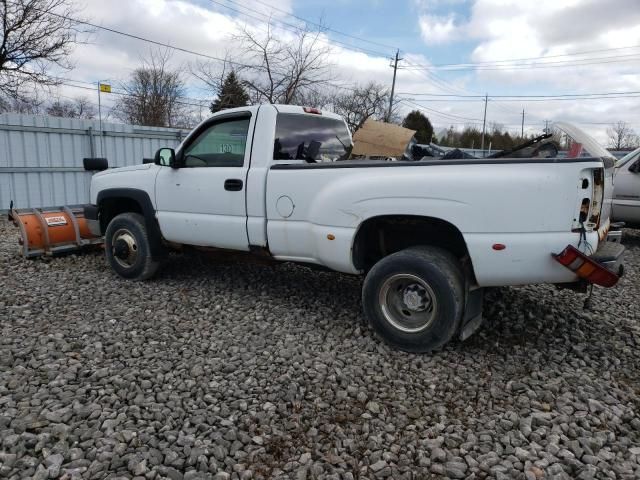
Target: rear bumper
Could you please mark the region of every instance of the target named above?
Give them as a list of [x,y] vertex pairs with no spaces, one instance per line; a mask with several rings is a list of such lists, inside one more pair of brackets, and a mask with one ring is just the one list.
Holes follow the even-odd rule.
[[98,207],[94,205],[89,204],[84,206],[84,216],[86,220],[87,226],[92,234],[96,236],[102,236],[100,225],[99,216],[99,211]]

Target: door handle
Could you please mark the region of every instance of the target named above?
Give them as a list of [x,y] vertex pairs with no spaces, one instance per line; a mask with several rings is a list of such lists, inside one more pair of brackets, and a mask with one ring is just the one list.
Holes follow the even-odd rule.
[[238,191],[242,190],[243,186],[243,181],[239,179],[229,179],[225,180],[224,185],[225,190],[232,191]]

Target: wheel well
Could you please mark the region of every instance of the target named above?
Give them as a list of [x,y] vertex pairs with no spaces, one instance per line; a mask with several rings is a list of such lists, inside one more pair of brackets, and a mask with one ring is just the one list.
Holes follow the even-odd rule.
[[102,232],[104,233],[110,221],[117,215],[128,212],[133,212],[143,214],[143,210],[140,204],[134,199],[124,197],[109,197],[101,201],[99,206],[100,210],[100,224]]
[[355,238],[353,248],[353,264],[358,269],[367,271],[382,258],[388,255],[412,246],[421,245],[428,245],[437,246],[451,252],[464,263],[468,257],[468,250],[462,234],[454,225],[446,221],[432,217],[401,215],[378,216],[367,220],[360,227]]

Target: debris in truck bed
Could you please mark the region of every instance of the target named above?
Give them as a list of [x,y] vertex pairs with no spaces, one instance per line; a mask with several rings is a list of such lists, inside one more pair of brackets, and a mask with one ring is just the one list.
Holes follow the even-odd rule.
[[352,151],[352,155],[400,157],[405,151],[409,142],[415,133],[415,131],[393,124],[376,121],[369,119],[364,124],[353,136],[354,146]]

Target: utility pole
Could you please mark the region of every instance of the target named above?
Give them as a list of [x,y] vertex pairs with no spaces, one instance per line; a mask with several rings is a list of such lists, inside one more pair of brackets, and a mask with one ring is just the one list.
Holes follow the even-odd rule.
[[521,134],[521,138],[524,138],[524,123],[525,111],[523,108],[522,115],[522,119]]
[[399,60],[403,60],[399,56],[399,50],[397,50],[395,57],[393,77],[390,99],[388,112],[385,120],[386,120],[387,124],[390,120],[392,112],[394,95],[396,79],[398,64]]
[[484,112],[483,127],[481,143],[481,148],[483,157],[485,156],[484,153],[485,131],[486,133],[486,116],[487,112],[488,94],[485,94],[485,101]]
[[545,120],[545,124],[544,133],[547,134],[548,134],[549,130],[548,126],[549,122],[549,120]]

